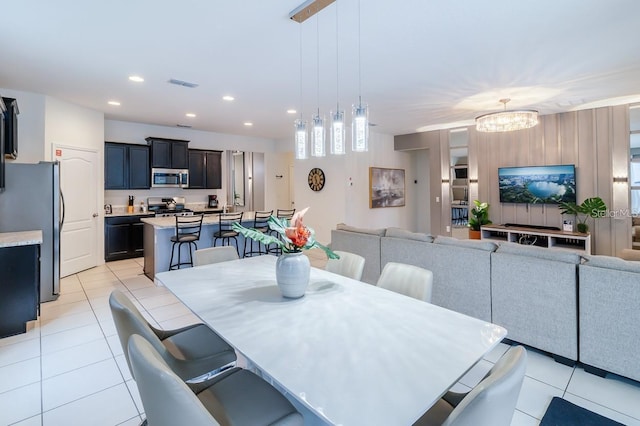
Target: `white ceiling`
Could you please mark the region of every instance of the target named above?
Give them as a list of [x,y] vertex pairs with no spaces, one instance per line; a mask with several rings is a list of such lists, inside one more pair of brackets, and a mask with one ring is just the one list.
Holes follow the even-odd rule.
[[[195,129],[278,139],[291,138],[294,118],[285,111],[295,107],[307,120],[317,107],[325,116],[338,102],[348,110],[358,97],[358,0],[339,0],[302,24],[288,20],[289,13],[303,2],[299,0],[250,0],[238,1],[206,0],[122,0],[100,1],[55,0],[16,0],[3,2],[0,32],[0,87],[45,94],[104,112],[105,118],[163,125],[189,124]],[[640,102],[640,0],[540,0],[535,2],[507,0],[361,0],[361,92],[363,101],[370,105],[370,120],[377,125],[376,131],[395,135],[471,122],[476,115],[501,109],[499,98],[511,97],[510,108],[535,108],[543,115],[605,104]],[[167,84],[171,77],[200,85],[194,89]],[[133,73],[145,77],[140,85],[127,80]],[[237,99],[230,103],[220,99],[228,93]],[[106,105],[111,99],[122,102],[119,108]],[[303,95],[300,103],[300,70],[301,62]],[[184,117],[187,111],[198,114],[194,120]],[[250,129],[243,125],[245,120],[255,123]]]

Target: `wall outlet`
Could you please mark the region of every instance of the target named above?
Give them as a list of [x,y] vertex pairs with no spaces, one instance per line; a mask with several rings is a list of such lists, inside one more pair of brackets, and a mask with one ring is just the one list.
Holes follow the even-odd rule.
[[435,200],[437,204],[438,203],[440,202],[440,197],[438,196],[437,195]]
[[451,226],[447,225],[446,227],[446,231],[447,233],[451,232]]

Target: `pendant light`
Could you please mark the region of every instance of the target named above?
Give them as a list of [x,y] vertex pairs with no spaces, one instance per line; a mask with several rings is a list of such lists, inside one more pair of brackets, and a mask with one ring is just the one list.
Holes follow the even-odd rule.
[[345,133],[345,115],[344,110],[341,110],[339,106],[339,59],[338,48],[339,44],[338,29],[338,5],[336,2],[336,111],[330,111],[331,120],[330,135],[330,153],[334,155],[342,155],[346,154]]
[[300,118],[294,121],[294,125],[295,131],[294,138],[294,143],[295,159],[306,159],[308,158],[306,121],[302,117],[302,41],[302,27],[300,27],[300,67]]
[[476,118],[476,129],[480,132],[503,132],[527,129],[538,125],[538,111],[532,110],[507,110],[506,104],[511,100],[508,98],[498,100],[504,105],[504,110],[499,112],[490,113],[482,115]]
[[358,81],[359,89],[358,104],[352,106],[352,151],[357,152],[364,152],[368,151],[369,130],[368,107],[367,105],[362,103],[361,94],[361,19],[360,0],[358,0]]
[[312,116],[311,141],[311,155],[315,157],[325,157],[325,138],[324,117],[320,116],[319,106],[320,100],[319,73],[320,65],[320,57],[319,50],[320,46],[319,29],[319,20],[316,15],[317,31],[317,105],[318,105],[316,114]]

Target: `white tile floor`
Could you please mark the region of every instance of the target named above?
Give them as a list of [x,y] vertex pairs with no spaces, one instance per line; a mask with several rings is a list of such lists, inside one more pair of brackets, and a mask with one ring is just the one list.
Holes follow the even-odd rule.
[[[149,321],[159,327],[174,328],[198,321],[167,289],[156,286],[142,274],[142,258],[109,263],[63,279],[61,295],[57,301],[43,304],[40,319],[30,324],[31,328],[26,334],[0,339],[0,425],[43,425],[48,426],[97,425],[138,425],[142,420],[143,410],[137,389],[128,370],[108,307],[108,296],[113,289],[119,289],[131,298]],[[559,396],[625,424],[640,426],[640,383],[610,375],[603,379],[587,373],[580,367],[572,368],[557,363],[544,354],[529,349],[527,372],[512,425],[537,425],[552,397]],[[508,347],[502,343],[459,382],[454,390],[466,390],[475,385]],[[322,267],[325,261],[322,255],[310,252],[312,265]]]

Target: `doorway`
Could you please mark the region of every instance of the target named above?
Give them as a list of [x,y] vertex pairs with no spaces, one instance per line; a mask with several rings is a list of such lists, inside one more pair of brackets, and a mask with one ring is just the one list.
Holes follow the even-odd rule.
[[97,177],[96,172],[99,168],[97,151],[59,145],[53,145],[54,158],[60,162],[60,183],[64,201],[64,223],[61,230],[61,278],[96,266],[98,261],[97,251],[98,241],[98,202]]

